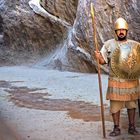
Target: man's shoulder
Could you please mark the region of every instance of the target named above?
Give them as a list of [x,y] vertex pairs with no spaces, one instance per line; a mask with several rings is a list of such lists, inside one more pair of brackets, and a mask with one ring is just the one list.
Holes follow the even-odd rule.
[[115,39],[111,38],[113,39],[110,39],[104,42],[104,43],[108,43],[115,42]]
[[114,45],[115,41],[115,39],[110,39],[106,41],[105,40],[104,44],[106,47],[112,45]]
[[[104,42],[104,44],[108,46],[109,45],[116,43],[116,41],[113,37],[113,39],[110,39]],[[140,45],[140,43],[137,41],[129,39],[127,39],[128,44],[129,43],[138,44]]]
[[129,39],[127,40],[129,44],[130,43],[131,43],[140,45],[140,43],[134,40]]

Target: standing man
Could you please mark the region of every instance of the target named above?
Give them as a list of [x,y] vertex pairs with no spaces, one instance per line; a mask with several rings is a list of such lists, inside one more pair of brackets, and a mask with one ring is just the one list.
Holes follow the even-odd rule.
[[116,38],[117,39],[112,39],[105,42],[101,50],[102,51],[95,51],[95,55],[97,59],[98,59],[100,64],[108,64],[109,66],[109,71],[108,86],[106,98],[111,101],[110,102],[110,112],[111,112],[114,124],[114,128],[112,132],[108,135],[113,136],[117,136],[121,134],[121,131],[119,127],[120,117],[120,110],[123,108],[127,108],[128,118],[129,122],[128,133],[134,135],[135,135],[139,134],[137,130],[135,128],[135,111],[137,106],[137,102],[139,94],[139,85],[140,65],[140,43],[137,42],[132,40],[128,40],[127,37],[128,25],[126,21],[122,18],[118,18],[115,23],[114,27]]

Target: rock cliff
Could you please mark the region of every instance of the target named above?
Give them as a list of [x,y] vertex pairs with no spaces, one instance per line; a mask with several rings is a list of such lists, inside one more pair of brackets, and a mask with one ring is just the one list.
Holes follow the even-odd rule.
[[103,42],[109,39],[114,37],[113,26],[115,20],[119,17],[123,17],[127,20],[129,24],[129,28],[128,37],[137,41],[140,41],[139,37],[140,33],[140,20],[139,16],[140,12],[139,8],[140,4],[140,0],[123,0],[125,1],[117,0],[112,1],[110,0],[97,0],[99,1],[91,0],[29,0],[14,0],[14,2],[11,0],[0,0],[0,65],[10,65],[29,64],[49,68],[63,70],[86,72],[96,72],[96,64],[91,54],[94,49],[93,35],[92,22],[90,11],[90,5],[91,1],[94,3],[96,19],[97,32],[97,36],[99,44],[99,49],[103,44]]

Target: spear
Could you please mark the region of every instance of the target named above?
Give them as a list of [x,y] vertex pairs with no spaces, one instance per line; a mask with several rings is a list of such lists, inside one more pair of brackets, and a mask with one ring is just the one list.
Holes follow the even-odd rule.
[[[105,128],[104,113],[103,100],[102,91],[102,87],[101,78],[100,74],[101,76],[100,71],[100,66],[99,61],[97,58],[97,63],[98,75],[99,89],[100,93],[100,97],[101,111],[102,122],[103,134],[104,139],[106,136],[105,132]],[[93,3],[91,3],[91,14],[92,20],[93,34],[93,38],[96,51],[100,50],[98,49],[98,45],[96,31],[96,26],[95,17],[94,12],[95,14],[94,10],[95,12],[93,5]]]
[[138,106],[139,116],[140,118],[140,99],[138,99]]

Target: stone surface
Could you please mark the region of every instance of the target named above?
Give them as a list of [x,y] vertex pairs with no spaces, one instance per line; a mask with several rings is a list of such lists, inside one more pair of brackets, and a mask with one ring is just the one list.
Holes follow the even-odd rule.
[[39,58],[47,55],[56,48],[56,45],[60,43],[65,38],[66,34],[66,30],[63,26],[55,24],[53,24],[48,20],[40,16],[35,14],[29,6],[28,1],[29,3],[29,0],[25,0],[19,1],[15,0],[15,1],[4,0],[3,3],[0,8],[1,8],[1,29],[2,39],[2,43],[0,49],[1,54],[0,59],[1,57],[0,62],[3,63],[3,59],[7,62],[11,64],[19,64],[28,62],[32,63],[33,62]]
[[[25,64],[29,63],[32,64],[37,63],[37,65],[53,69],[86,72],[96,72],[95,68],[96,64],[94,60],[91,55],[94,48],[93,37],[92,21],[90,11],[90,4],[91,0],[60,0],[62,1],[54,0],[41,0],[40,3],[42,7],[48,13],[44,16],[34,12],[36,7],[29,7],[29,0],[24,0],[20,1],[16,0],[14,2],[11,0],[1,0],[0,3],[0,65],[19,64]],[[140,30],[139,32],[140,21],[139,16],[140,10],[139,12],[140,0],[123,0],[125,1],[117,0],[112,1],[110,0],[100,0],[96,1],[92,0],[95,8],[97,37],[99,44],[99,49],[103,44],[103,42],[113,37],[114,37],[113,26],[114,22],[118,17],[122,16],[127,20],[129,24],[129,28],[128,37],[137,41],[140,41],[139,38]],[[70,26],[65,26],[65,23]]]
[[67,21],[68,22],[72,25],[73,25],[74,21],[75,21],[77,8],[78,2],[78,0],[40,0],[40,4],[51,14],[57,17]]

